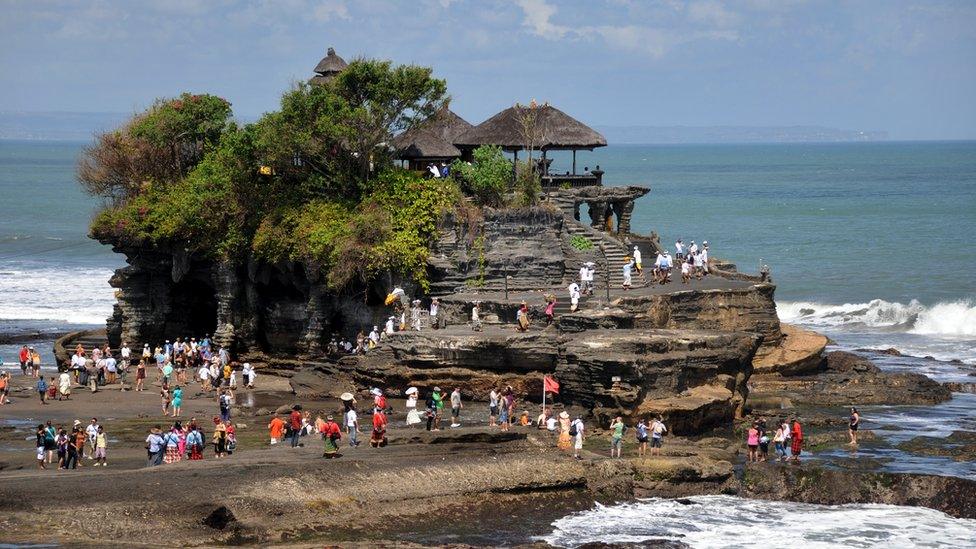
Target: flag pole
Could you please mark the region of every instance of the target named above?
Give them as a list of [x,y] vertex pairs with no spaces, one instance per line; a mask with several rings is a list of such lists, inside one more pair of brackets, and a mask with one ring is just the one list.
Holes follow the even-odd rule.
[[542,408],[542,413],[544,417],[546,405],[546,377],[544,374],[543,381],[543,387]]

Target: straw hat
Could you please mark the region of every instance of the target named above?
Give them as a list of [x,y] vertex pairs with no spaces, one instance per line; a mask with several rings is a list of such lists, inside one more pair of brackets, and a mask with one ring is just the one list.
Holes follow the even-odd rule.
[[340,395],[340,400],[345,401],[350,401],[354,400],[354,396],[353,394],[348,392],[345,392]]
[[565,411],[561,411],[563,412],[560,412],[559,417],[562,419],[569,419],[570,415]]

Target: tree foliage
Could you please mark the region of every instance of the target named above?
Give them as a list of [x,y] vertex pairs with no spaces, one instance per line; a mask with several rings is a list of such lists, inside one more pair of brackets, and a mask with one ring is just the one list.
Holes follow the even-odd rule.
[[138,115],[117,130],[98,135],[94,144],[84,151],[79,161],[78,178],[87,191],[94,195],[111,199],[117,202],[134,197],[147,184],[168,184],[178,181],[189,173],[218,142],[220,137],[229,126],[231,107],[227,100],[211,95],[193,95],[186,93],[175,99],[159,99],[146,111]]
[[447,104],[445,81],[432,78],[430,68],[393,65],[386,61],[358,60],[325,85],[300,84],[283,95],[280,109],[242,128],[230,121],[230,105],[218,97],[183,94],[179,98],[159,101],[114,132],[99,136],[80,162],[79,178],[90,193],[114,199],[92,222],[91,235],[105,242],[165,247],[178,246],[201,256],[238,262],[249,256],[272,263],[298,260],[320,270],[335,290],[391,271],[411,277],[424,287],[427,283],[426,262],[439,218],[461,200],[454,180],[428,180],[417,174],[394,168],[386,145],[394,134],[421,122]]
[[512,176],[512,163],[505,158],[500,147],[492,145],[484,145],[474,149],[472,162],[455,161],[451,171],[464,191],[474,197],[479,204],[492,207],[500,207],[504,202],[505,196],[511,186]]

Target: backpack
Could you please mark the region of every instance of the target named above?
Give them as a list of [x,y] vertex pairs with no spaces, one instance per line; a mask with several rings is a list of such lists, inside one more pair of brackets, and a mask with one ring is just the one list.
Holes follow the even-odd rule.
[[577,436],[578,432],[576,423],[574,421],[570,426],[569,430],[569,434],[572,438],[573,437]]

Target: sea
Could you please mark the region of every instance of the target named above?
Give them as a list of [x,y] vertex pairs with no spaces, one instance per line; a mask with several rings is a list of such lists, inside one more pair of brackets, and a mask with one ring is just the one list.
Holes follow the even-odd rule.
[[[762,263],[771,267],[780,319],[826,333],[836,349],[857,350],[891,371],[918,371],[940,381],[976,381],[976,278],[976,142],[873,142],[865,143],[665,145],[617,145],[577,154],[577,168],[601,166],[607,185],[644,185],[652,190],[636,204],[631,227],[638,233],[656,233],[669,248],[678,239],[708,243],[712,256],[735,262],[740,271],[756,273]],[[50,365],[54,333],[103,325],[112,310],[113,290],[107,283],[114,270],[124,265],[123,258],[86,236],[88,223],[103,204],[83,193],[74,176],[77,159],[86,142],[0,141],[0,357],[11,367],[22,339],[31,341]],[[652,500],[598,507],[556,520],[544,540],[571,547],[587,540],[634,541],[656,537],[679,539],[696,547],[754,545],[742,536],[753,531],[757,540],[799,531],[806,547],[975,546],[976,525],[924,509],[866,505],[828,507],[741,500],[724,496],[702,496],[689,505],[671,500]],[[902,438],[922,434],[945,436],[952,430],[976,431],[976,395],[959,394],[951,402],[935,407],[876,407],[866,414],[866,425]],[[894,456],[887,468],[976,478],[976,465]],[[569,154],[554,153],[553,171],[571,170]],[[871,352],[896,348],[901,356]]]

